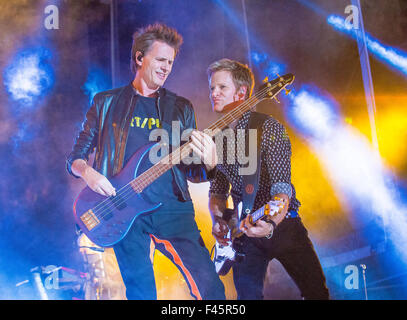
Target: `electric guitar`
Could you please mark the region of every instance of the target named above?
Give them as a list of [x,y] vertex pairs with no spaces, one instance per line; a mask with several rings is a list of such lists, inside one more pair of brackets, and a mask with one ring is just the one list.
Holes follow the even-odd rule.
[[[130,159],[124,168],[116,175],[109,179],[116,190],[116,196],[106,197],[91,190],[88,186],[83,189],[75,200],[73,208],[75,221],[86,236],[95,244],[102,247],[112,247],[125,237],[137,217],[145,213],[153,212],[163,204],[159,203],[151,203],[144,198],[142,192],[146,188],[164,173],[192,153],[191,142],[187,142],[151,166],[149,159],[150,150],[160,143],[151,143],[139,149]],[[275,98],[284,89],[288,92],[285,87],[293,83],[295,75],[287,74],[270,81],[265,81],[257,92],[224,115],[203,132],[213,138],[217,133],[242,116],[246,112],[252,109],[262,100]]]
[[[238,219],[232,217],[229,221],[229,231],[226,237],[229,241],[228,245],[224,246],[216,242],[214,248],[214,254],[213,261],[215,265],[216,272],[222,276],[226,275],[234,264],[243,261],[244,255],[242,252],[242,243],[240,237],[244,234],[239,228],[241,217],[241,201],[238,207]],[[249,215],[250,222],[254,224],[261,219],[270,218],[281,211],[284,206],[284,202],[281,200],[272,200],[256,211]],[[226,214],[230,216],[232,209],[226,209]]]

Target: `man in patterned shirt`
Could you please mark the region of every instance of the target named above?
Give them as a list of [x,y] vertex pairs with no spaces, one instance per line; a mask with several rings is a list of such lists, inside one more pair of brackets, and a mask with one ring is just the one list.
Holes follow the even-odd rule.
[[[318,258],[309,237],[306,229],[297,213],[301,203],[297,200],[294,187],[291,183],[291,144],[285,129],[279,122],[271,117],[267,117],[263,124],[260,148],[260,175],[258,189],[255,199],[252,212],[260,208],[269,201],[278,198],[283,199],[285,204],[282,212],[272,217],[270,221],[258,220],[254,225],[249,222],[248,217],[241,222],[240,227],[244,234],[241,238],[243,251],[245,258],[242,262],[233,264],[233,275],[238,299],[263,299],[263,284],[269,261],[276,257],[280,262],[299,288],[304,299],[329,299],[329,293],[325,283],[325,278]],[[208,78],[210,86],[210,98],[214,112],[222,113],[225,106],[231,103],[242,101],[250,97],[254,84],[254,78],[250,69],[239,62],[227,59],[222,59],[211,64],[208,69]],[[209,208],[212,216],[213,224],[212,232],[219,244],[225,245],[229,242],[226,238],[229,229],[227,221],[222,216],[226,208],[228,195],[232,195],[234,205],[242,201],[243,176],[238,172],[242,167],[238,160],[231,163],[224,158],[223,163],[218,164],[215,179],[211,181],[209,195]],[[229,126],[236,133],[238,129],[248,129],[250,114],[250,110]],[[227,150],[222,150],[226,156]]]

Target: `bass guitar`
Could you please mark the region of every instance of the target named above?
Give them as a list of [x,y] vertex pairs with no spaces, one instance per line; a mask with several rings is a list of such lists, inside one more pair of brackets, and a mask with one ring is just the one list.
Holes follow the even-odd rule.
[[[116,175],[109,179],[116,191],[116,196],[108,197],[102,196],[85,186],[76,199],[73,208],[75,221],[86,236],[95,244],[102,247],[112,247],[124,238],[138,216],[154,211],[162,205],[161,203],[150,203],[143,198],[142,191],[168,170],[178,163],[192,152],[191,142],[187,142],[144,171],[145,165],[149,160],[149,152],[157,143],[147,145],[139,149],[130,159],[124,168]],[[203,131],[212,138],[231,123],[256,106],[261,100],[273,98],[294,81],[294,75],[286,74],[275,79],[264,83],[256,93],[224,115],[212,125]]]

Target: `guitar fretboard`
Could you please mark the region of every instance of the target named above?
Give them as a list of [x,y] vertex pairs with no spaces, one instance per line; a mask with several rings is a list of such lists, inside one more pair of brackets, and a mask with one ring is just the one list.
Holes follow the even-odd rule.
[[254,223],[260,219],[265,215],[265,206],[263,206],[263,207],[259,209],[253,213],[251,214],[253,223]]

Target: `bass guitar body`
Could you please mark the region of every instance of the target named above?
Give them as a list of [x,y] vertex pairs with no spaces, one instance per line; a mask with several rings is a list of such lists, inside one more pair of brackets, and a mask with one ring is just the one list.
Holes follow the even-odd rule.
[[133,223],[139,215],[155,211],[162,203],[153,203],[144,198],[142,194],[137,192],[129,181],[140,175],[144,170],[147,165],[149,156],[148,156],[150,149],[156,144],[148,144],[137,151],[130,159],[125,167],[115,176],[109,179],[113,186],[118,190],[115,197],[107,197],[99,194],[86,187],[81,191],[76,200],[73,208],[75,221],[90,240],[96,244],[103,247],[112,247],[126,236]]

